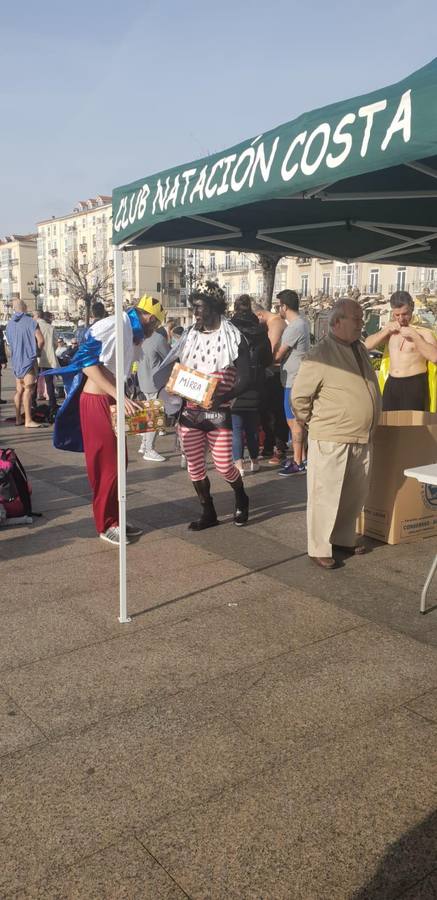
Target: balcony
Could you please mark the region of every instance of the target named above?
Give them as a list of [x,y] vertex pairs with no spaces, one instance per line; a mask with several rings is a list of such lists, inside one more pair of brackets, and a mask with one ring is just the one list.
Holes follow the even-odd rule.
[[296,260],[297,265],[303,266],[304,265],[309,265],[311,264],[312,258],[308,257],[297,257]]
[[58,277],[59,275],[59,268],[51,268],[50,271],[50,275],[54,277]]
[[79,245],[79,251],[84,254],[87,253],[87,245],[86,243],[82,243],[80,244]]
[[58,250],[57,248],[53,248],[49,250],[49,254],[53,257],[59,256],[58,255]]
[[53,297],[58,297],[59,295],[59,289],[57,288],[52,288],[50,291],[50,295]]
[[379,282],[365,285],[361,288],[361,294],[364,295],[372,296],[380,294],[382,286]]
[[413,289],[413,284],[407,283],[403,284],[405,285],[400,286],[396,284],[393,284],[389,285],[388,292],[390,294],[400,290],[410,292],[410,289]]
[[412,283],[412,293],[417,294],[426,293],[430,295],[435,295],[437,292],[437,281],[418,281]]

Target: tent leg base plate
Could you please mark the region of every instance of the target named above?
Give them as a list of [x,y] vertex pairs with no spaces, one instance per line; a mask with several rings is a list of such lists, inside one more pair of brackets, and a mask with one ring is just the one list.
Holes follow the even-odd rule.
[[120,616],[118,617],[117,617],[120,624],[125,624],[133,622],[131,617],[121,618]]

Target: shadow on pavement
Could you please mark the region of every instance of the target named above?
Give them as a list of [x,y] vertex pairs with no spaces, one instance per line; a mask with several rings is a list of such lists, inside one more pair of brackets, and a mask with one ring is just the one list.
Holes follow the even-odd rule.
[[372,879],[352,895],[350,900],[397,900],[405,897],[405,900],[426,900],[437,896],[437,810],[391,845],[379,865]]

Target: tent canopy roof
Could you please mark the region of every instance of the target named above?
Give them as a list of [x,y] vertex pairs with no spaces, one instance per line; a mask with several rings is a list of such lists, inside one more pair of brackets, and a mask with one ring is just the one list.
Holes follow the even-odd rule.
[[433,266],[437,264],[437,59],[394,86],[304,114],[298,119],[214,155],[154,175],[113,190],[113,244],[132,248],[161,245],[194,246],[291,255]]

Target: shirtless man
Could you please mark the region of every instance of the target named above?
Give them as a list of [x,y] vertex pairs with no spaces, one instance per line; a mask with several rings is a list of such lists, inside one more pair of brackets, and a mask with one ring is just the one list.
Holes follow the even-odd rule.
[[405,291],[396,291],[390,299],[393,319],[380,332],[365,339],[365,346],[369,351],[383,344],[388,344],[390,362],[389,373],[383,392],[383,411],[406,410],[415,410],[424,411],[429,409],[429,395],[427,366],[428,360],[437,364],[437,342],[430,330],[411,326],[411,321],[414,310],[414,303],[410,294]]
[[[277,363],[267,370],[267,374],[264,399],[260,411],[262,426],[265,436],[264,447],[262,455],[264,459],[268,459],[270,465],[280,465],[285,463],[286,457],[286,451],[289,434],[283,406],[283,388],[281,382],[280,365]],[[253,303],[253,310],[261,323],[265,324],[271,345],[274,359],[281,345],[282,335],[287,324],[280,315],[266,309],[258,303]]]

